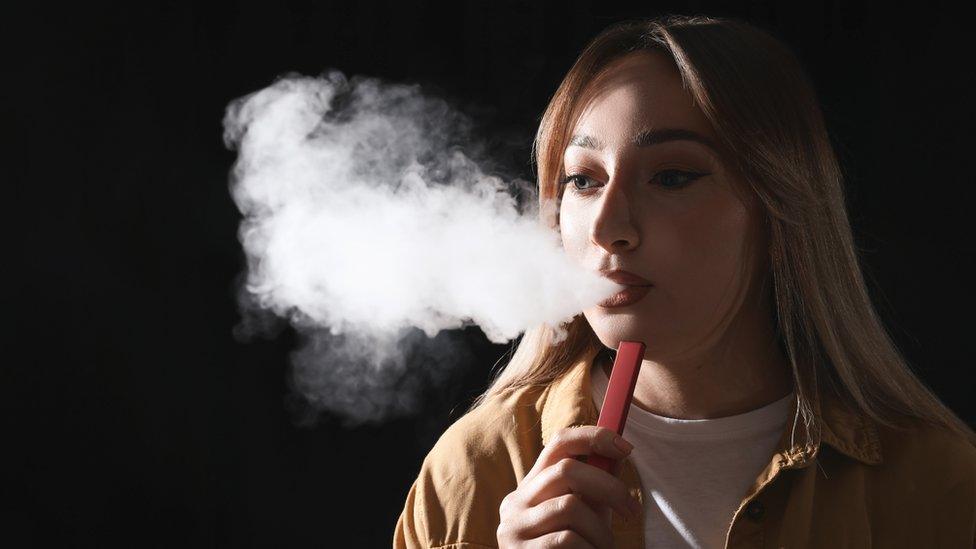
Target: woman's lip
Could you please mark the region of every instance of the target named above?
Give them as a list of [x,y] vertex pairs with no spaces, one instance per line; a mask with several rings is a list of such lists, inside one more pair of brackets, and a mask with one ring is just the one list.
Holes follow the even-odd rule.
[[633,273],[620,269],[605,271],[601,272],[601,275],[621,285],[636,286],[650,286],[651,282]]
[[644,285],[640,286],[628,286],[623,290],[609,297],[598,304],[600,307],[609,308],[621,307],[633,304],[643,299],[653,286],[649,285]]

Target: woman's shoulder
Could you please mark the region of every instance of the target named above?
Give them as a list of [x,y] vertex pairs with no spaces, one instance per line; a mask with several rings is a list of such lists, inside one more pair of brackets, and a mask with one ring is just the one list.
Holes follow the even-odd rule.
[[[541,425],[542,409],[549,387],[532,386],[506,390],[487,399],[479,406],[468,412],[451,425],[442,435],[431,450],[424,463],[425,467],[441,467],[475,469],[509,469],[508,474],[520,479],[528,472],[542,448]],[[526,464],[525,460],[531,457],[532,461]]]
[[976,446],[963,434],[920,420],[905,420],[899,427],[877,425],[883,460],[883,468],[897,475],[905,482],[904,487],[936,495],[949,493],[965,486],[971,492],[976,489]]
[[460,547],[494,547],[501,501],[518,486],[542,449],[541,434],[541,413],[548,387],[527,387],[505,391],[490,398],[460,418],[445,431],[428,454],[410,491],[396,528],[394,546],[402,548],[443,546]]

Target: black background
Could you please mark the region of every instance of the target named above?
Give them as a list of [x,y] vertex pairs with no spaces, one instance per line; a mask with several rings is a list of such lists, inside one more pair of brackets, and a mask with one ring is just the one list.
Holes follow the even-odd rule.
[[789,43],[814,78],[848,182],[851,217],[875,304],[917,373],[971,426],[976,419],[971,372],[974,248],[972,238],[974,90],[969,22],[933,1],[914,9],[841,1],[792,6],[779,2],[662,2],[627,8],[594,1],[539,3],[317,2],[308,0],[259,4],[232,2],[39,5],[10,9],[3,21],[5,161],[7,268],[18,274],[3,294],[8,319],[3,357],[4,493],[13,511],[3,535],[33,546],[269,546],[288,547],[387,546],[409,485],[435,439],[485,385],[491,367],[509,347],[490,345],[476,329],[465,332],[474,360],[459,360],[457,378],[417,416],[351,430],[327,415],[314,426],[299,426],[288,407],[287,366],[294,333],[244,343],[234,340],[236,279],[244,263],[235,232],[240,217],[229,197],[226,175],[235,155],[222,145],[220,121],[227,101],[263,87],[290,70],[313,75],[327,68],[418,83],[473,115],[508,172],[530,179],[529,142],[550,94],[584,44],[606,25],[623,18],[672,12],[736,16],[757,24]]

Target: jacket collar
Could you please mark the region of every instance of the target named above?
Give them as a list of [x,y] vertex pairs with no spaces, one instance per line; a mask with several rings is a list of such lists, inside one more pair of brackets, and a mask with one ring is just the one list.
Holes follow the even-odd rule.
[[[802,422],[794,404],[785,430],[781,437],[777,452],[786,467],[803,467],[810,464],[819,451],[820,443],[824,442],[848,457],[870,465],[876,465],[882,462],[881,447],[877,429],[872,421],[842,403],[833,395],[823,394],[813,405],[815,416],[819,418],[820,431],[813,433],[813,444],[807,445],[806,427]],[[555,432],[565,427],[596,424],[599,413],[592,398],[591,367],[598,351],[593,350],[581,357],[571,368],[552,383],[542,410],[541,419],[542,440],[545,445]]]

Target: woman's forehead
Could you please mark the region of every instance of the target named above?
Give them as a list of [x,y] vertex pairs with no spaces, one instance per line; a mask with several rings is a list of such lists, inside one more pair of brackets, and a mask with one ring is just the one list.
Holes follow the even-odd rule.
[[581,109],[571,135],[588,135],[605,141],[647,130],[662,128],[680,128],[690,130],[714,138],[711,126],[689,91],[684,88],[681,77],[670,58],[661,52],[649,51],[630,54],[613,62],[585,88],[581,98]]

